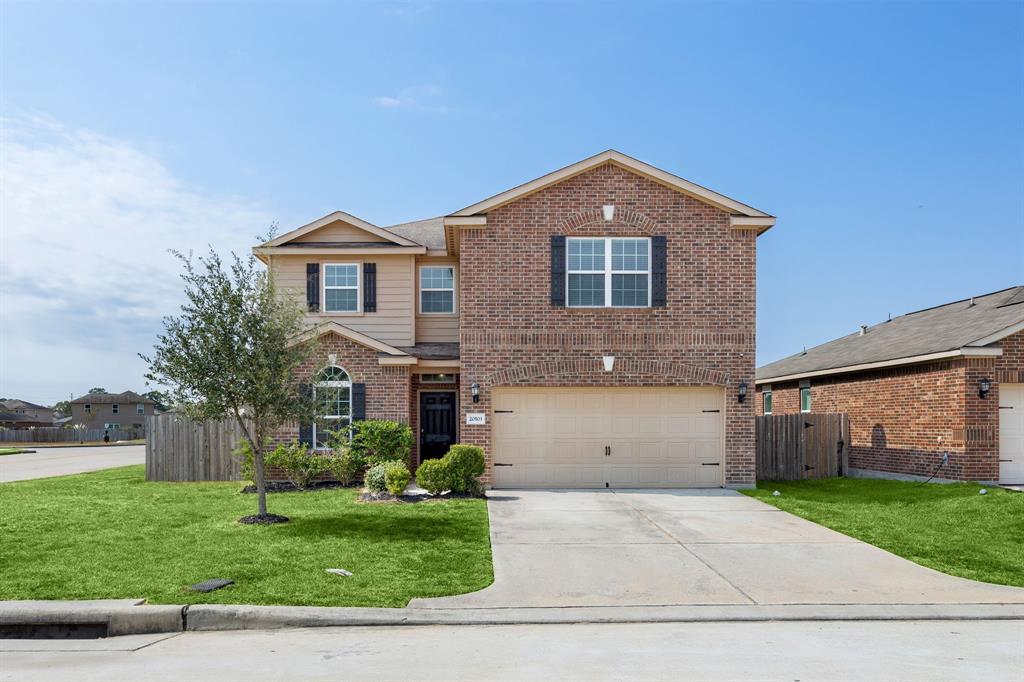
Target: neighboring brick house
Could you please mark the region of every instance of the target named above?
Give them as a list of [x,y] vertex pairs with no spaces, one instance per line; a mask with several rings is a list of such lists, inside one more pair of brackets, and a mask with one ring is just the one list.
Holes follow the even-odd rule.
[[903,315],[757,369],[757,413],[842,412],[849,414],[851,429],[849,464],[854,473],[882,472],[889,474],[1024,484],[1024,285]]
[[153,415],[156,403],[151,399],[131,391],[116,394],[110,393],[90,393],[71,401],[71,423],[76,426],[83,425],[88,429],[131,430],[143,429],[145,424],[144,417]]
[[754,408],[737,397],[754,378],[756,237],[776,223],[772,216],[619,153],[607,151],[445,216],[383,228],[338,211],[253,249],[275,274],[279,286],[302,298],[309,311],[309,338],[320,338],[320,349],[303,373],[326,408],[317,423],[289,429],[278,437],[318,444],[325,429],[354,419],[384,417],[410,423],[417,433],[416,460],[442,455],[453,441],[482,445],[487,457],[486,482],[496,487],[748,487],[754,484]]

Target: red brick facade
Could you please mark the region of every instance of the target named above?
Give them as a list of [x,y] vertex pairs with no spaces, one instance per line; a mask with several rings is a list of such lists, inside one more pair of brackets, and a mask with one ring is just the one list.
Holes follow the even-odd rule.
[[[490,412],[492,388],[499,386],[724,386],[728,396],[735,396],[740,381],[753,382],[755,340],[755,233],[731,228],[728,213],[608,163],[488,212],[486,228],[462,232],[459,299],[461,314],[461,412]],[[550,301],[550,238],[554,235],[607,236],[666,235],[668,254],[668,306],[634,309],[612,308],[588,309],[554,307]],[[729,400],[725,418],[725,484],[750,485],[755,481],[753,405]],[[461,441],[482,445],[490,458],[490,425],[467,426],[461,417]],[[605,223],[599,211],[604,204],[616,206],[616,219]],[[615,355],[615,371],[604,372],[601,357]],[[470,386],[480,384],[480,403],[471,403]]]
[[[938,472],[938,477],[965,480],[996,481],[999,475],[999,383],[1024,383],[1024,331],[992,345],[1002,347],[1003,355],[998,357],[960,358],[930,363],[809,379],[813,412],[845,412],[851,417],[850,467],[904,474],[929,476],[936,470],[945,452],[950,453],[949,463]],[[799,381],[771,384],[773,415],[799,412]],[[992,383],[991,393],[984,400],[978,395],[981,378],[988,378]],[[756,413],[763,414],[763,385],[757,387]]]

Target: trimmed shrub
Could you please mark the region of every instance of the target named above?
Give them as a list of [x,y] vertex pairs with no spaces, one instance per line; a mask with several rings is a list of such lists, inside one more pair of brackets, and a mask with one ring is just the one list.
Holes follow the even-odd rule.
[[364,478],[364,483],[367,489],[372,492],[381,493],[387,491],[386,474],[388,463],[382,463],[371,466],[366,472]]
[[345,450],[338,454],[326,457],[327,461],[327,472],[331,474],[335,479],[343,485],[347,486],[351,485],[360,479],[365,469],[365,464],[360,461],[350,450]]
[[305,490],[317,476],[328,470],[330,464],[326,456],[310,453],[305,445],[294,441],[290,444],[281,444],[266,456],[266,463],[268,467],[274,467],[282,469],[289,481],[300,490]]
[[431,495],[438,495],[450,489],[448,472],[448,468],[443,459],[428,459],[421,463],[416,472],[416,480],[418,485],[423,488]]
[[410,456],[413,440],[412,430],[408,425],[389,420],[364,420],[354,423],[350,448],[370,466],[383,462],[398,461],[408,462]]
[[388,492],[397,497],[403,493],[412,476],[407,466],[402,462],[393,462],[385,465],[385,483]]
[[443,459],[446,463],[451,490],[455,492],[478,494],[482,493],[482,487],[479,481],[479,476],[483,475],[485,468],[485,460],[482,448],[473,445],[455,444],[450,449]]

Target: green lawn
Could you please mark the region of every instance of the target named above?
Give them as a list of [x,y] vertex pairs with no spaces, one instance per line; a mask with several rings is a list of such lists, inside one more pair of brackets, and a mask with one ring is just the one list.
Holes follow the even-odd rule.
[[21,453],[25,451],[24,449],[17,447],[4,447],[0,449],[0,456],[7,455],[17,454]]
[[[0,484],[0,599],[72,599],[144,597],[155,603],[227,603],[402,607],[413,597],[441,596],[478,590],[493,582],[486,506],[482,499],[462,499],[405,504],[359,504],[353,489],[331,489],[314,492],[270,494],[269,511],[291,517],[292,523],[268,526],[238,525],[237,518],[256,512],[256,496],[239,494],[240,483],[145,483],[142,465],[52,479]],[[184,590],[186,586],[209,578],[232,578],[237,584],[205,595]],[[326,567],[352,570],[352,578],[325,574]]]
[[[1024,494],[991,487],[986,495],[979,495],[980,486],[973,484],[922,484],[885,480],[838,478],[795,482],[762,482],[747,494],[779,508],[864,541],[920,564],[950,574],[991,583],[1024,586]],[[782,492],[780,497],[772,496],[774,489]]]

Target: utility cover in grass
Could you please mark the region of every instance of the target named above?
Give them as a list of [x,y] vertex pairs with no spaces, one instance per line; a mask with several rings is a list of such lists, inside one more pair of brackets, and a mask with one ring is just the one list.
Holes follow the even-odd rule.
[[211,592],[235,583],[233,580],[225,579],[209,579],[189,587],[190,590],[200,592]]

